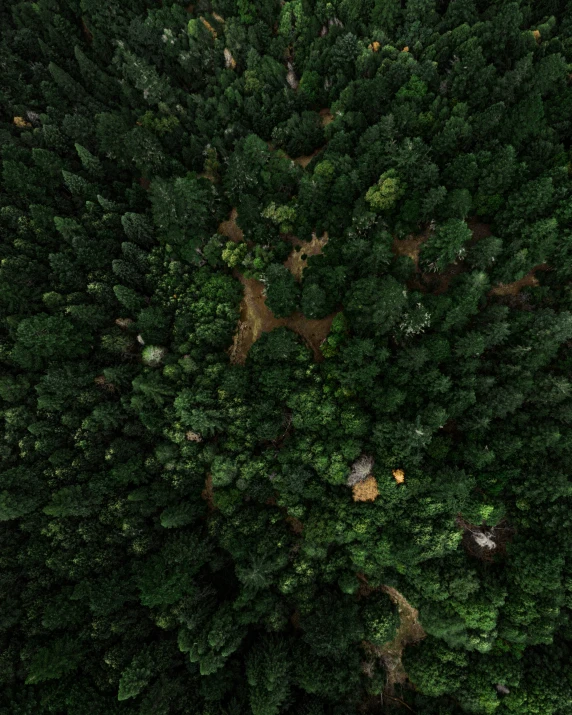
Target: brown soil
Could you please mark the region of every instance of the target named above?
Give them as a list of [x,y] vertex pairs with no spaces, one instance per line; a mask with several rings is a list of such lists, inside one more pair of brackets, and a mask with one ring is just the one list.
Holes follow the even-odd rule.
[[379,493],[377,482],[374,476],[370,475],[366,479],[355,484],[352,488],[353,500],[356,502],[364,502],[375,501]]
[[331,314],[322,319],[308,319],[297,311],[287,318],[276,318],[265,303],[264,286],[262,282],[252,278],[247,279],[235,270],[235,275],[244,286],[244,296],[241,306],[239,325],[233,339],[233,344],[230,349],[230,359],[233,364],[244,364],[250,348],[264,332],[268,332],[278,327],[287,327],[300,335],[313,352],[316,361],[321,361],[323,357],[319,349],[320,345],[327,336],[336,313]]
[[506,284],[500,284],[494,287],[490,290],[488,295],[493,296],[517,296],[521,290],[526,287],[534,287],[539,285],[539,282],[535,275],[535,271],[544,271],[549,270],[549,266],[546,264],[540,264],[532,269],[528,275],[521,279],[512,283]]
[[284,263],[298,281],[300,282],[304,268],[307,266],[307,261],[310,256],[319,255],[322,251],[328,240],[328,235],[326,231],[319,239],[314,233],[310,241],[304,242],[293,236],[289,236],[289,240],[295,247],[299,247],[299,250],[294,249]]
[[[408,289],[438,295],[446,292],[452,279],[467,269],[464,261],[457,261],[453,263],[440,273],[425,273],[420,270],[419,263],[419,256],[422,244],[430,237],[430,230],[428,226],[423,232],[417,235],[411,235],[405,239],[394,239],[392,247],[393,253],[398,256],[408,256],[414,261],[416,276],[408,282]],[[488,296],[517,296],[522,289],[528,286],[534,287],[540,284],[535,275],[536,271],[550,270],[548,264],[540,264],[532,269],[528,275],[521,279],[512,283],[495,285],[489,292]],[[472,218],[467,220],[467,224],[472,232],[472,237],[467,243],[468,248],[481,239],[492,235],[489,225]]]
[[91,45],[93,41],[93,36],[91,32],[86,24],[84,19],[83,18],[81,19],[82,29],[88,45]]
[[221,222],[218,228],[218,233],[224,235],[232,241],[238,243],[244,241],[243,231],[238,226],[236,222],[237,214],[237,209],[233,208],[228,220]]
[[[405,239],[394,239],[393,246],[393,251],[395,255],[408,256],[414,261],[416,271],[420,273],[419,266],[419,255],[422,245],[429,237],[431,233],[429,225],[420,233],[415,235],[411,235]],[[472,238],[468,241],[467,245],[472,246],[479,240],[492,235],[490,229],[489,225],[478,221],[473,218],[469,218],[466,223],[472,232]],[[435,274],[421,274],[434,278]],[[453,265],[462,265],[462,262]]]
[[480,222],[473,217],[467,220],[467,224],[471,230],[473,234],[472,239],[468,243],[470,246],[477,242],[480,239],[488,237],[492,235],[489,224],[484,223]]
[[303,168],[305,168],[320,151],[322,151],[323,147],[316,149],[312,154],[308,155],[304,155],[293,159],[294,162]]
[[[314,354],[316,361],[321,361],[323,357],[319,349],[320,345],[327,336],[336,313],[331,314],[322,319],[308,319],[297,311],[286,318],[276,318],[265,303],[264,284],[257,279],[245,277],[236,269],[233,274],[244,285],[244,295],[240,308],[240,319],[229,353],[232,364],[243,364],[251,346],[264,332],[268,332],[278,327],[287,327],[301,336]],[[285,264],[299,281],[310,255],[319,255],[329,236],[325,234],[320,238],[313,236],[311,241],[303,242],[292,236],[287,237],[295,245],[301,247],[300,251],[292,251]],[[218,226],[218,232],[236,243],[244,240],[243,232],[236,223],[237,211],[234,207],[229,218]],[[302,260],[302,255],[307,256]]]
[[411,236],[405,239],[394,239],[392,247],[393,253],[397,256],[406,256],[412,259],[415,265],[416,272],[419,272],[419,255],[423,242],[426,241],[429,236],[429,229],[416,236]]
[[285,516],[285,520],[289,525],[291,529],[294,533],[298,535],[302,534],[304,527],[303,523],[297,518],[289,515]]
[[408,678],[402,663],[402,655],[404,647],[422,640],[426,635],[418,619],[418,610],[412,607],[403,596],[395,589],[385,585],[382,590],[387,593],[393,602],[397,605],[400,618],[400,625],[394,640],[381,648],[381,656],[387,671],[387,687],[390,691],[396,683],[405,683]]
[[325,108],[319,111],[319,113],[322,118],[322,126],[326,126],[334,120],[334,116],[331,113],[329,108]]
[[205,486],[201,494],[201,496],[207,503],[209,513],[213,511],[217,508],[214,502],[214,494],[212,480],[212,476],[209,472],[205,481]]
[[369,586],[366,577],[362,574],[356,574],[361,582],[358,596],[367,598],[373,591],[380,590],[388,594],[392,601],[398,608],[400,619],[400,624],[394,639],[390,642],[382,646],[377,646],[367,641],[362,642],[366,655],[372,658],[379,658],[383,663],[387,676],[385,693],[392,696],[395,684],[404,684],[409,680],[402,663],[402,654],[405,647],[420,641],[427,635],[418,620],[418,611],[409,604],[402,594],[392,587],[388,586],[382,586],[375,589]]

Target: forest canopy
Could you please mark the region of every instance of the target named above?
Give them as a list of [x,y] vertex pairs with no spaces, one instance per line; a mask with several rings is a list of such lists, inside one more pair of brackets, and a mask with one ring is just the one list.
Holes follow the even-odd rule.
[[5,0],[0,5],[0,413],[3,423],[0,463],[0,715],[346,715],[353,713],[572,715],[572,4],[564,0],[90,0]]

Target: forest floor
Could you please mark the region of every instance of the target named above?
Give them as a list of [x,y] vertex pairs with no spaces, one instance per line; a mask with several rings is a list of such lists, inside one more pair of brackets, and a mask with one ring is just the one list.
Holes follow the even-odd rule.
[[305,242],[292,235],[288,235],[288,239],[295,247],[283,264],[289,269],[296,280],[300,281],[304,269],[307,265],[307,261],[310,256],[319,255],[322,251],[328,240],[328,235],[326,231],[321,238],[312,233],[312,238],[310,242]]
[[[409,289],[426,293],[430,292],[436,295],[446,292],[453,277],[463,272],[466,268],[464,261],[457,261],[452,263],[443,271],[439,273],[428,273],[422,272],[419,266],[419,256],[423,243],[428,240],[431,230],[429,226],[422,232],[404,239],[394,239],[392,248],[395,255],[410,257],[414,261],[416,276],[408,284]],[[468,245],[472,245],[482,238],[492,235],[489,225],[469,218],[467,224],[471,230],[473,235]]]
[[215,511],[216,507],[214,503],[214,494],[212,480],[212,476],[209,472],[205,481],[205,486],[201,494],[202,498],[207,502],[208,510],[210,512]]
[[233,339],[233,344],[230,349],[230,359],[233,364],[243,364],[252,345],[264,332],[268,332],[278,327],[286,327],[292,330],[302,337],[313,353],[316,361],[321,361],[323,356],[319,349],[320,345],[329,333],[331,325],[336,313],[331,314],[322,319],[309,319],[299,312],[295,312],[286,318],[276,318],[266,304],[266,298],[264,294],[264,284],[260,281],[253,278],[245,278],[237,270],[235,274],[244,287],[244,295],[240,308],[240,317],[238,327]]
[[[306,168],[313,158],[325,148],[325,144],[324,146],[316,148],[311,154],[303,155],[293,158],[286,155],[289,158],[296,164],[304,168]],[[324,128],[334,120],[334,117],[328,108],[320,110],[319,114],[321,118],[321,123]],[[274,151],[276,147],[271,142],[267,142],[268,148]]]
[[400,620],[400,625],[393,641],[381,647],[379,655],[384,663],[387,674],[387,682],[386,689],[391,694],[396,683],[403,684],[409,679],[402,663],[402,654],[405,647],[416,643],[424,638],[426,634],[418,620],[418,610],[412,607],[400,592],[390,586],[383,586],[382,590],[387,593],[398,609]]
[[[244,364],[250,348],[262,334],[279,327],[287,327],[301,336],[314,355],[316,362],[324,359],[319,347],[329,333],[336,311],[322,319],[308,319],[298,311],[285,318],[276,318],[266,304],[264,285],[260,280],[245,277],[235,269],[234,274],[244,287],[244,296],[240,306],[240,317],[229,353],[233,364]],[[410,257],[414,261],[416,274],[408,283],[408,289],[438,295],[446,292],[452,279],[467,269],[464,261],[453,262],[446,270],[438,274],[421,272],[419,265],[419,255],[422,245],[430,236],[429,226],[422,233],[403,239],[395,239],[392,247],[395,255]],[[309,257],[320,254],[329,239],[325,232],[321,238],[314,235],[310,241],[304,242],[291,234],[285,237],[294,247],[284,264],[299,282]],[[495,285],[489,292],[490,296],[516,297],[523,288],[540,284],[534,272],[550,269],[545,263],[532,269],[527,276],[511,283]],[[234,242],[242,242],[244,238],[242,231],[236,222],[237,210],[233,208],[229,218],[218,226],[218,232]],[[468,224],[473,233],[470,245],[491,234],[489,225],[469,218]]]
[[397,607],[400,619],[400,624],[393,640],[381,646],[377,646],[365,640],[362,644],[367,655],[371,657],[378,658],[383,662],[386,673],[386,679],[385,695],[393,696],[395,684],[407,684],[408,678],[402,662],[403,651],[406,646],[415,644],[427,636],[418,619],[418,610],[412,607],[401,593],[391,586],[383,586],[376,588],[372,588],[363,574],[357,574],[361,582],[359,591],[359,595],[366,598],[374,591],[378,590],[386,593]]
[[[452,279],[467,269],[465,261],[457,261],[451,264],[443,271],[439,273],[424,273],[419,266],[419,256],[423,243],[430,237],[430,230],[428,226],[422,233],[403,239],[394,239],[392,248],[394,255],[411,257],[415,265],[415,277],[408,282],[408,289],[425,293],[442,294],[446,292]],[[539,282],[535,274],[536,271],[549,270],[549,265],[541,264],[532,269],[526,277],[510,283],[493,286],[488,293],[489,296],[517,296],[523,288],[539,286]],[[483,223],[473,218],[467,220],[467,224],[471,230],[473,235],[467,245],[472,247],[478,240],[492,235],[489,224]]]
[[[252,345],[264,332],[268,332],[278,327],[287,327],[301,336],[312,351],[316,361],[321,361],[323,356],[319,349],[320,345],[327,336],[336,313],[331,314],[322,319],[308,319],[298,311],[285,318],[276,318],[267,306],[264,291],[265,286],[260,280],[245,277],[236,269],[233,274],[244,286],[244,296],[240,306],[240,317],[229,353],[232,364],[243,364]],[[320,238],[313,236],[311,241],[303,242],[292,235],[287,238],[295,247],[284,264],[299,281],[310,256],[320,254],[329,237],[325,234]],[[234,207],[229,218],[218,226],[218,232],[236,243],[244,240],[242,231],[236,223],[237,212]]]
[[524,287],[535,287],[539,285],[538,279],[535,275],[536,271],[542,271],[549,270],[548,264],[540,264],[532,269],[529,274],[521,279],[511,283],[505,284],[499,284],[495,286],[489,291],[489,295],[504,296],[517,296]]

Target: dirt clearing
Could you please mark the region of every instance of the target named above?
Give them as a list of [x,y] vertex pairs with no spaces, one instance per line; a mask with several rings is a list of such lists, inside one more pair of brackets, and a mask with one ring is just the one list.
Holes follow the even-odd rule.
[[393,641],[381,647],[379,656],[382,660],[387,672],[387,690],[391,693],[396,683],[406,683],[408,677],[402,663],[402,654],[405,646],[415,643],[423,639],[426,635],[418,619],[418,610],[412,607],[400,592],[390,586],[383,586],[382,590],[387,593],[393,602],[397,606],[400,618],[400,625]]
[[314,232],[310,241],[304,242],[293,236],[288,239],[295,247],[284,263],[284,264],[291,272],[294,277],[300,282],[304,268],[307,266],[308,257],[321,254],[322,251],[328,240],[328,235],[326,231],[319,239]]
[[326,126],[332,122],[333,120],[334,122],[334,117],[331,112],[329,108],[325,108],[321,110],[320,109],[319,115],[320,113],[322,124],[322,126]]
[[418,610],[412,607],[401,593],[391,586],[383,586],[374,589],[368,585],[366,577],[362,574],[356,574],[361,582],[359,596],[367,598],[373,591],[380,590],[387,594],[398,609],[400,623],[394,639],[390,642],[381,646],[377,646],[367,641],[363,641],[362,645],[368,658],[379,658],[382,662],[386,671],[387,678],[385,691],[387,695],[392,695],[396,684],[405,684],[409,680],[402,663],[402,654],[405,647],[418,642],[424,638],[426,634],[418,620]]
[[[309,319],[299,312],[295,312],[286,318],[276,318],[266,305],[265,286],[261,281],[254,278],[247,278],[235,269],[234,276],[243,284],[244,296],[240,306],[240,319],[229,352],[231,364],[244,364],[250,348],[262,334],[279,327],[287,327],[301,336],[314,355],[316,362],[324,359],[319,347],[329,333],[336,311],[322,319]],[[321,238],[313,235],[311,241],[303,242],[293,236],[288,237],[291,243],[301,250],[292,250],[284,265],[290,270],[297,280],[300,280],[309,256],[320,254],[329,237],[326,232]],[[218,228],[218,233],[237,243],[244,241],[243,233],[236,223],[237,211],[234,207],[228,220],[221,222]]]
[[211,512],[217,509],[214,502],[214,495],[212,479],[212,475],[209,473],[205,481],[205,486],[201,493],[201,497],[207,502],[208,511]]
[[526,287],[535,287],[539,285],[539,282],[535,274],[536,271],[544,271],[549,270],[549,266],[546,264],[540,264],[532,269],[528,275],[521,279],[511,283],[505,284],[500,284],[494,287],[489,291],[489,295],[500,296],[517,296],[521,290]]
[[[431,236],[431,227],[427,227],[424,231],[416,235],[411,235],[404,239],[394,239],[392,246],[393,253],[397,256],[408,256],[415,263],[415,275],[408,283],[408,289],[438,295],[446,292],[452,279],[467,269],[465,261],[459,260],[452,263],[439,273],[426,273],[420,270],[419,257],[422,245]],[[532,269],[528,275],[521,279],[512,283],[495,285],[489,292],[488,296],[517,296],[524,287],[534,287],[540,284],[534,272],[551,269],[547,264],[540,264]],[[472,238],[465,244],[469,248],[482,239],[492,235],[489,225],[472,218],[467,220],[467,224],[472,232]]]
[[246,278],[236,271],[235,275],[244,287],[244,297],[241,304],[240,318],[238,328],[234,336],[232,345],[229,352],[231,363],[236,364],[243,364],[252,345],[264,333],[279,327],[286,327],[292,330],[302,337],[312,351],[317,362],[323,360],[323,356],[319,349],[320,345],[329,333],[335,312],[322,319],[308,319],[297,311],[287,318],[276,318],[266,305],[264,291],[264,284],[259,280]]
[[304,155],[293,159],[294,163],[297,164],[303,168],[305,168],[318,153],[324,149],[321,147],[317,149],[310,155]]
[[243,231],[238,226],[236,222],[237,214],[237,209],[233,208],[228,220],[221,222],[218,228],[218,233],[225,236],[230,240],[237,243],[244,241]]

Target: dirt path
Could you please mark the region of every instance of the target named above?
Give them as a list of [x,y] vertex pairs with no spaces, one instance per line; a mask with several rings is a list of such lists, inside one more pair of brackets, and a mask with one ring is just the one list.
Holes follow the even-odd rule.
[[[320,345],[327,336],[336,313],[331,314],[322,319],[309,319],[299,312],[294,313],[286,318],[276,318],[266,304],[263,283],[257,279],[245,277],[236,269],[233,274],[243,285],[244,295],[240,308],[240,316],[238,326],[233,339],[233,343],[229,351],[230,359],[233,364],[243,364],[252,345],[264,332],[268,332],[278,327],[287,327],[301,336],[312,351],[317,362],[323,360],[323,356],[319,349]],[[293,250],[284,263],[299,281],[310,255],[319,255],[328,239],[327,233],[320,238],[315,236],[308,242],[303,242],[291,235],[289,239],[300,251]],[[228,220],[221,222],[217,232],[236,243],[244,241],[243,233],[236,223],[237,211],[234,207]]]
[[319,111],[319,113],[322,119],[322,126],[326,126],[332,122],[333,120],[334,122],[334,117],[331,112],[329,108],[324,108]]
[[214,503],[214,494],[212,480],[212,476],[209,472],[205,481],[205,487],[201,493],[201,497],[206,501],[209,513],[215,511],[216,507]]
[[532,269],[528,275],[514,282],[506,284],[499,284],[495,286],[489,291],[489,295],[500,296],[517,296],[521,290],[526,287],[535,287],[539,285],[539,282],[535,274],[536,271],[545,271],[550,269],[548,264],[540,264]]
[[[467,267],[464,261],[457,261],[449,265],[442,273],[425,273],[420,270],[419,263],[419,255],[423,244],[429,237],[431,232],[428,226],[421,234],[411,235],[404,239],[394,239],[392,246],[393,253],[397,256],[409,256],[415,264],[415,276],[408,283],[408,289],[436,295],[443,294],[447,290],[452,279],[457,275],[465,271]],[[489,291],[488,296],[517,296],[523,288],[539,286],[539,282],[535,274],[536,271],[551,270],[547,264],[540,264],[532,269],[528,275],[521,279],[507,284],[498,284]],[[492,235],[489,225],[472,218],[467,220],[467,224],[473,233],[472,237],[467,243],[468,248],[481,239]]]
[[297,164],[303,168],[305,168],[317,154],[323,150],[323,147],[318,147],[312,154],[308,155],[304,155],[293,159],[294,163]]
[[402,654],[405,647],[423,639],[426,635],[418,619],[418,610],[413,608],[400,592],[390,586],[383,586],[382,590],[387,593],[393,602],[397,606],[400,617],[400,624],[394,640],[380,649],[380,655],[387,672],[387,690],[391,693],[396,683],[406,683],[408,677],[402,663]]
[[426,635],[418,619],[418,610],[412,607],[401,593],[391,586],[383,586],[376,588],[372,588],[363,574],[357,574],[361,584],[358,594],[362,597],[368,597],[372,592],[381,590],[389,596],[393,603],[397,606],[400,618],[400,625],[393,640],[382,646],[377,646],[367,641],[363,641],[362,645],[367,655],[371,658],[378,658],[383,662],[387,678],[385,691],[387,695],[392,695],[396,684],[406,684],[408,677],[402,663],[402,656],[405,646],[420,642]]
[[233,207],[229,219],[220,223],[217,232],[222,235],[226,236],[230,240],[237,243],[242,242],[244,238],[242,229],[236,224],[237,213],[237,209]]
[[290,254],[284,263],[298,281],[300,282],[304,268],[307,266],[309,256],[319,255],[322,251],[328,240],[328,235],[326,231],[319,239],[316,234],[312,234],[312,240],[304,242],[294,236],[289,236],[288,239],[295,247]]
[[251,346],[264,332],[268,332],[278,327],[286,327],[292,330],[302,337],[314,354],[316,361],[323,361],[323,356],[319,349],[320,344],[327,336],[336,313],[331,314],[322,319],[310,320],[297,311],[287,318],[276,318],[266,305],[266,299],[263,293],[264,285],[261,281],[246,278],[236,271],[235,275],[244,287],[244,297],[242,301],[239,323],[229,352],[231,363],[236,364],[244,364]]

